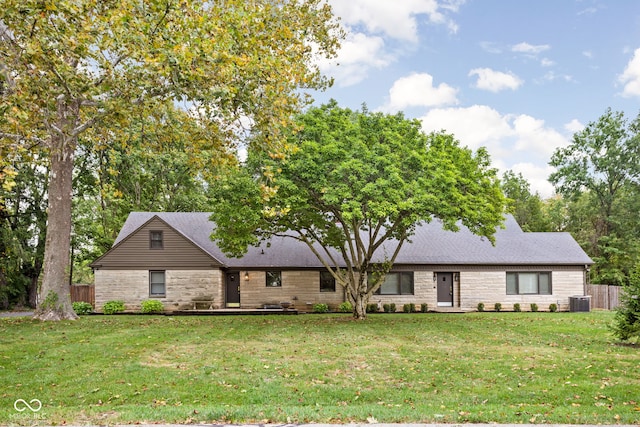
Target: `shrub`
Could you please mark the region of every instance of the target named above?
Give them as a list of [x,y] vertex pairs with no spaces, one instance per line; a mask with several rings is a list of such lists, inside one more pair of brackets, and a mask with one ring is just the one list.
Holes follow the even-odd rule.
[[628,282],[623,287],[620,297],[620,305],[617,307],[613,323],[610,327],[613,334],[619,339],[623,341],[640,341],[640,265],[638,265],[631,271]]
[[91,304],[87,302],[73,302],[72,305],[73,309],[77,315],[84,315],[89,314],[93,312],[93,308]]
[[558,310],[558,305],[555,303],[553,303],[549,305],[549,311],[552,312],[557,312]]
[[421,306],[421,312],[423,313],[427,313],[428,311],[428,304],[426,303],[422,303]]
[[515,312],[521,312],[521,307],[520,303],[515,303],[513,306],[514,313]]
[[415,313],[416,309],[415,304],[413,303],[403,304],[403,312],[408,313]]
[[537,312],[538,310],[538,305],[535,303],[531,303],[530,306],[531,312]]
[[485,307],[484,303],[481,302],[477,304],[477,311],[479,312],[483,312]]
[[390,303],[390,311],[391,313],[395,313],[396,311],[396,304],[394,303]]
[[352,304],[348,301],[344,301],[346,302],[341,303],[338,308],[338,311],[342,313],[349,313],[353,312],[353,308]]
[[502,308],[502,304],[498,302],[497,301],[494,305],[494,309],[496,312],[500,312]]
[[164,307],[161,301],[155,300],[146,300],[141,303],[141,312],[145,314],[159,314],[164,312]]
[[391,312],[390,304],[386,303],[384,304],[383,305],[383,310],[386,314],[387,313]]
[[378,304],[374,303],[368,303],[366,307],[366,312],[369,313],[374,313],[378,312]]
[[327,304],[322,303],[318,303],[313,305],[313,312],[316,313],[327,313],[329,310],[329,308]]
[[112,300],[104,304],[103,309],[104,314],[114,314],[118,313],[123,312],[125,308],[124,303],[123,301],[116,300]]

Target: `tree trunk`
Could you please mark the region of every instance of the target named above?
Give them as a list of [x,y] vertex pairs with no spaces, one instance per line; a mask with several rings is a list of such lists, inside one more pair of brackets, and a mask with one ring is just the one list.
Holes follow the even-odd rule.
[[72,180],[75,144],[59,135],[60,140],[52,140],[51,165],[48,190],[48,217],[43,268],[43,279],[39,295],[38,306],[34,317],[41,320],[52,320],[77,319],[71,303],[69,284],[69,272],[71,224],[72,193],[73,189]]
[[366,295],[362,295],[361,293],[357,293],[357,295],[355,299],[353,315],[355,319],[360,320],[366,320],[366,307],[367,303],[366,299]]
[[354,301],[353,310],[353,315],[355,319],[360,320],[365,320],[367,315],[366,308],[369,299],[367,291],[367,277],[366,273],[358,275],[357,282],[355,285],[356,291],[352,294]]

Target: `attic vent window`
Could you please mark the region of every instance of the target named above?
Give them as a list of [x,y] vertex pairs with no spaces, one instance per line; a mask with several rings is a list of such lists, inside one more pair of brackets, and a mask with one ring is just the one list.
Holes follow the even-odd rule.
[[161,231],[150,231],[150,249],[163,249],[163,232]]

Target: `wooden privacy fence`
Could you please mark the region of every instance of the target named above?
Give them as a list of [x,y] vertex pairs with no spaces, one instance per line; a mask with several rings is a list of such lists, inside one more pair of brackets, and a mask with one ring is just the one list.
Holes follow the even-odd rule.
[[587,295],[591,295],[591,308],[611,310],[615,309],[619,304],[619,298],[622,287],[618,286],[604,285],[587,285]]
[[95,307],[95,289],[93,285],[71,285],[71,302],[87,302],[91,304]]

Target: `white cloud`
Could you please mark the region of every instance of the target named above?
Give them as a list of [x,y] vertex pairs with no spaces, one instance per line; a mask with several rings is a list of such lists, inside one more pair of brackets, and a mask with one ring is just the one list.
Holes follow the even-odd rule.
[[556,148],[567,145],[568,141],[562,134],[551,128],[545,127],[544,120],[536,119],[528,115],[519,115],[513,121],[513,128],[516,138],[515,150],[531,153],[535,153],[545,158],[550,158]]
[[487,52],[493,54],[498,54],[502,53],[502,49],[497,43],[486,41],[479,42],[480,48]]
[[542,166],[527,162],[513,164],[509,169],[517,174],[520,173],[528,181],[532,193],[538,193],[543,199],[551,197],[555,192],[553,185],[548,180],[548,178],[556,169],[548,165]]
[[624,85],[622,96],[627,97],[635,97],[640,96],[640,48],[636,49],[632,58],[627,65],[622,75],[619,76],[619,82]]
[[593,59],[594,57],[594,55],[592,51],[587,50],[582,52],[582,55],[589,59]]
[[564,129],[568,132],[572,134],[582,131],[585,127],[585,125],[578,120],[574,119],[568,123],[564,124]]
[[434,87],[433,78],[430,74],[424,73],[415,73],[408,76],[396,80],[389,91],[389,99],[386,105],[380,108],[382,111],[393,112],[402,110],[408,107],[430,107],[457,104],[457,90],[443,82]]
[[383,68],[393,62],[393,57],[384,51],[384,41],[381,37],[373,36],[369,36],[362,33],[349,33],[346,40],[343,42],[337,57],[331,60],[321,59],[319,63],[320,70],[325,74],[334,77],[338,86],[343,87],[354,85],[360,82],[366,78],[370,69],[374,68],[378,69]]
[[492,158],[492,164],[503,172],[510,169],[522,173],[531,185],[533,192],[537,191],[544,197],[550,196],[554,189],[545,181],[553,170],[546,166],[551,155],[557,148],[568,145],[568,139],[556,130],[545,125],[545,121],[526,115],[504,115],[489,106],[475,105],[471,107],[432,109],[421,119],[424,132],[444,130],[455,135],[463,146],[467,146],[474,150],[482,146],[486,147]]
[[549,67],[555,65],[555,62],[552,60],[548,58],[544,58],[540,61],[540,65],[544,67]]
[[550,49],[550,45],[532,45],[526,42],[522,42],[512,46],[511,50],[514,52],[527,54],[532,55],[536,55],[542,52]]
[[444,130],[454,134],[459,141],[464,145],[474,149],[484,146],[488,148],[492,156],[501,151],[500,142],[513,134],[508,118],[502,115],[491,107],[480,105],[476,105],[465,108],[455,108],[433,109],[421,118],[423,130],[428,133],[434,131]]
[[574,82],[575,80],[573,76],[566,74],[559,74],[553,71],[549,71],[540,79],[536,79],[537,84],[538,83],[547,82],[552,82],[557,80],[561,80],[567,82]]
[[430,22],[448,27],[450,31],[455,33],[458,28],[456,23],[445,15],[442,11],[456,12],[461,2],[457,1],[449,1],[440,6],[436,0],[404,0],[400,1],[378,0],[330,0],[335,15],[340,17],[345,25],[351,27],[362,25],[371,33],[382,33],[396,39],[414,42],[418,42],[417,15],[427,15]]
[[470,71],[468,75],[472,76],[476,75],[478,78],[476,82],[476,88],[486,90],[493,92],[497,92],[508,89],[514,90],[521,86],[523,82],[520,78],[511,72],[507,73],[497,71],[487,68],[477,68]]

